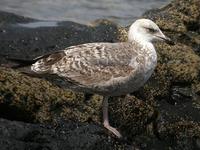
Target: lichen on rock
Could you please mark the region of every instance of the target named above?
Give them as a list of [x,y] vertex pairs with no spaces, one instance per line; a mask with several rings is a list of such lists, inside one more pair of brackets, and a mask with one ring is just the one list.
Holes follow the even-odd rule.
[[[175,45],[171,46],[161,42],[154,44],[158,54],[158,64],[152,76],[145,85],[136,92],[131,94],[133,96],[117,97],[109,99],[109,113],[111,124],[119,128],[124,137],[127,137],[129,143],[137,147],[149,149],[160,149],[159,145],[167,149],[183,149],[183,145],[187,149],[200,148],[199,143],[200,133],[199,129],[200,103],[199,99],[200,93],[200,80],[199,76],[200,68],[200,55],[199,51],[200,37],[200,14],[199,7],[200,4],[198,0],[175,0],[166,6],[159,9],[147,11],[142,17],[149,18],[156,22],[163,32],[175,41]],[[59,124],[59,120],[64,121],[71,121],[74,123],[84,123],[90,126],[92,122],[102,129],[101,121],[102,121],[101,108],[102,96],[96,95],[92,95],[89,99],[85,94],[59,88],[45,80],[35,78],[22,74],[15,70],[0,67],[0,117],[12,120],[18,120],[26,122],[36,123]],[[14,52],[23,58],[41,54],[41,53],[53,51],[69,46],[89,42],[110,42],[127,41],[127,28],[121,27],[110,21],[104,20],[99,20],[92,23],[88,26],[67,22],[68,26],[45,30],[41,32],[37,30],[23,32],[23,30],[18,34],[7,27],[3,27],[14,35],[11,37],[2,36],[0,32],[0,37],[4,37],[4,42],[0,45],[1,50],[10,56]],[[99,137],[99,134],[103,134],[102,141],[97,143],[108,144],[105,140],[107,135],[107,131],[104,132],[94,129],[97,133],[89,131],[88,137],[95,134],[95,138]],[[116,144],[116,149],[125,149],[124,144]],[[52,38],[47,38],[43,44],[43,36]],[[56,32],[55,36],[48,31]],[[153,127],[152,128],[148,134],[149,127]],[[38,40],[33,40],[36,35]],[[17,34],[19,40],[15,40]],[[81,131],[82,134],[88,131]],[[20,43],[21,39],[25,41]],[[74,130],[69,129],[71,133]],[[158,140],[159,136],[162,139]],[[27,49],[31,50],[27,52]]]

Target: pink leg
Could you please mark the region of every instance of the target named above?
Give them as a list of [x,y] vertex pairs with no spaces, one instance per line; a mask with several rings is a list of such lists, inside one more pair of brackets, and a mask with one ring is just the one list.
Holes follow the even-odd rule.
[[103,100],[103,124],[105,128],[106,128],[119,138],[121,138],[122,137],[120,133],[114,128],[112,126],[111,127],[109,123],[108,112],[108,97],[104,97]]

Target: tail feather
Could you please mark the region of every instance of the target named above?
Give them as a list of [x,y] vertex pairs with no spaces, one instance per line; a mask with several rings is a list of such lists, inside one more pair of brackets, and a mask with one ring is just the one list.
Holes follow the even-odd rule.
[[6,58],[6,60],[7,60],[14,63],[15,64],[7,64],[2,66],[6,67],[19,70],[20,72],[29,76],[42,78],[39,76],[39,75],[31,70],[31,65],[35,63],[38,59],[29,60],[14,58]]
[[11,67],[11,68],[16,69],[22,68],[25,67],[30,66],[36,62],[38,60],[27,60],[23,59],[11,58],[6,58],[7,60],[12,62],[17,64],[12,66]]

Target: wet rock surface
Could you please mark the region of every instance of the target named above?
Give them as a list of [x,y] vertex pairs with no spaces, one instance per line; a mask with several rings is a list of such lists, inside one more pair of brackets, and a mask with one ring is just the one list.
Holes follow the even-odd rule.
[[106,149],[112,149],[117,147],[121,147],[123,149],[127,149],[132,148],[126,144],[122,145],[112,139],[108,141],[107,137],[101,134],[102,130],[103,129],[93,124],[89,125],[85,123],[61,122],[53,126],[46,126],[38,124],[31,124],[15,121],[9,121],[4,119],[0,119],[0,131],[1,135],[0,140],[1,150],[8,150],[15,149],[24,150],[28,149],[33,150],[43,149],[54,150],[83,149],[99,149],[97,150]]
[[[200,80],[199,76],[200,68],[200,4],[198,0],[176,0],[168,5],[160,9],[148,11],[144,15],[145,18],[149,18],[156,22],[163,32],[174,40],[176,43],[173,47],[163,43],[156,43],[156,47],[158,54],[158,64],[156,69],[150,80],[138,91],[129,96],[121,97],[114,97],[109,100],[110,104],[110,111],[111,123],[115,126],[119,128],[124,137],[123,141],[117,140],[105,130],[101,124],[101,107],[102,97],[96,95],[88,96],[83,93],[76,93],[72,91],[61,89],[42,79],[38,79],[21,74],[16,70],[8,69],[4,67],[0,67],[0,117],[5,119],[0,119],[0,147],[7,149],[93,149],[170,149],[181,150],[200,149]],[[68,46],[89,42],[108,41],[106,42],[127,41],[127,28],[123,28],[107,20],[98,20],[94,22],[89,26],[68,22],[49,23],[48,28],[42,25],[48,23],[30,19],[3,12],[0,12],[0,63],[7,63],[4,56],[30,59],[45,53],[61,49]]]
[[[119,34],[118,27],[115,23],[105,20],[99,20],[92,22],[90,26],[88,26],[72,22],[58,22],[33,20],[31,23],[29,18],[23,18],[7,13],[8,19],[7,21],[4,17],[0,18],[0,22],[3,22],[0,26],[0,43],[4,43],[0,47],[1,51],[0,56],[3,61],[2,55],[6,55],[10,57],[26,58],[31,59],[43,54],[56,50],[60,50],[72,45],[80,44],[90,42],[95,42],[101,41],[114,42],[118,41]],[[14,19],[16,22],[12,23]]]

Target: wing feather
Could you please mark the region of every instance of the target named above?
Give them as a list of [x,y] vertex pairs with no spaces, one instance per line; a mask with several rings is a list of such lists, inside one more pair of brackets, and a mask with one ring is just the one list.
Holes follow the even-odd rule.
[[[75,46],[72,46],[62,51],[57,52],[50,55],[43,57],[34,64],[32,66],[32,70],[38,73],[53,74],[60,76],[80,84],[83,85],[90,85],[98,83],[104,83],[114,78],[130,76],[129,75],[136,69],[137,65],[134,66],[130,65],[131,61],[137,57],[137,52],[133,50],[133,45],[130,43],[89,43],[87,44],[83,44]],[[121,52],[123,48],[123,53]]]

